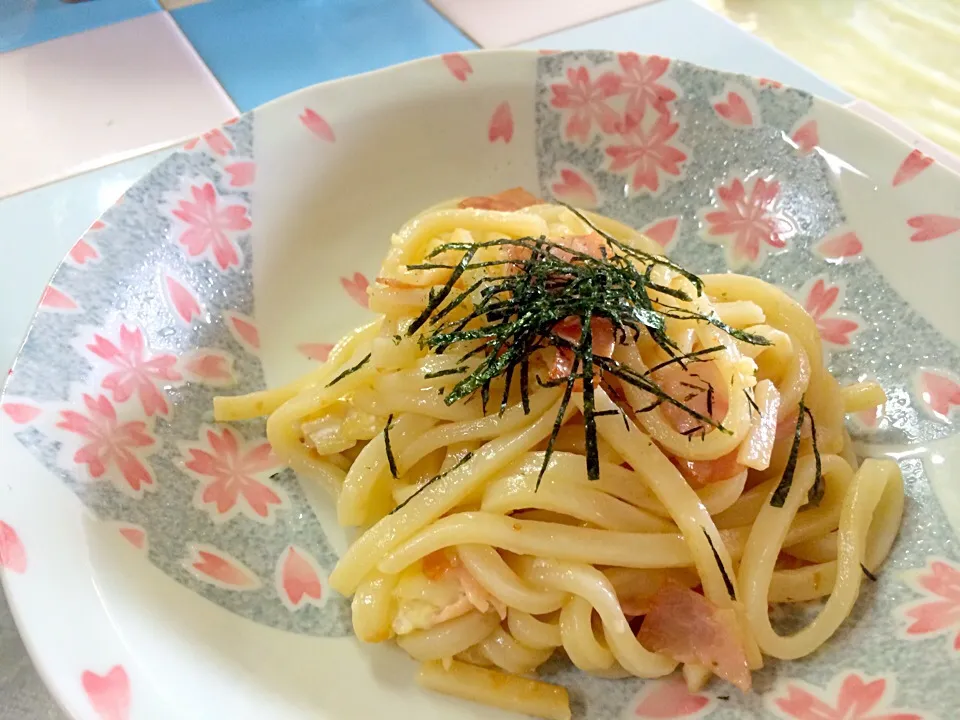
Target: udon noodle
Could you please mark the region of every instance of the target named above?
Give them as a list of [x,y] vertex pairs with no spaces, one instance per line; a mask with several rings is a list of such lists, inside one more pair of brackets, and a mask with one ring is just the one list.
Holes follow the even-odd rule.
[[[883,390],[870,381],[842,388],[824,367],[817,326],[803,309],[779,289],[760,280],[733,274],[694,276],[659,255],[660,248],[646,237],[609,218],[539,201],[520,189],[438,205],[413,218],[395,236],[368,298],[377,319],[345,336],[319,368],[289,385],[245,396],[216,398],[218,422],[267,415],[267,435],[277,455],[303,479],[328,489],[341,524],[362,530],[328,579],[333,589],[352,597],[353,626],[362,642],[395,642],[422,664],[419,681],[431,689],[545,718],[570,718],[567,690],[530,676],[558,650],[582,671],[608,677],[660,678],[680,667],[690,688],[699,688],[715,674],[746,691],[765,658],[794,659],[810,654],[830,638],[851,612],[863,582],[883,563],[898,530],[904,500],[901,475],[894,461],[856,460],[843,415],[884,403]],[[817,618],[794,635],[781,635],[770,625],[769,604],[804,602],[829,596]]]

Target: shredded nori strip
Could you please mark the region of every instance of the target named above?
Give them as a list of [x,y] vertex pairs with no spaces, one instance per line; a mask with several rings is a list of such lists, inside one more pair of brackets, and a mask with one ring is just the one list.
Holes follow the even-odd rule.
[[710,359],[701,357],[703,356],[726,349],[722,345],[718,345],[677,356],[653,366],[643,374],[649,375],[659,370],[672,364],[680,364],[682,367],[684,362],[705,362]]
[[869,570],[866,567],[863,563],[860,563],[860,566],[864,575],[872,582],[877,582],[878,580],[877,576]]
[[547,468],[552,455],[554,443],[559,432],[572,394],[576,374],[579,364],[579,359],[575,360],[569,379],[567,378],[565,390],[561,402],[545,452],[544,460],[538,475],[534,491],[538,490],[544,474]]
[[394,479],[398,478],[397,468],[394,456],[392,452],[389,432],[393,426],[394,415],[390,413],[383,432],[384,438],[385,449],[389,467],[391,474]]
[[[521,401],[525,413],[529,413],[529,356],[545,347],[571,355],[573,370],[568,377],[536,381],[543,387],[566,386],[537,482],[538,488],[574,389],[582,387],[587,469],[590,479],[599,478],[599,458],[596,433],[595,380],[606,390],[605,377],[612,376],[654,396],[652,405],[634,412],[647,412],[668,402],[702,423],[689,436],[699,431],[704,438],[709,426],[727,434],[731,431],[712,419],[714,388],[709,383],[699,391],[708,393],[706,417],[664,391],[650,375],[668,365],[708,361],[711,354],[725,349],[722,345],[686,353],[666,334],[666,321],[671,318],[709,323],[741,341],[768,346],[769,339],[729,327],[714,313],[706,314],[664,301],[670,298],[683,302],[692,300],[689,293],[656,283],[651,276],[658,265],[683,275],[702,296],[702,279],[662,256],[643,252],[601,230],[577,209],[568,208],[607,242],[600,258],[541,236],[471,242],[446,242],[435,247],[423,262],[407,268],[450,270],[444,286],[432,288],[426,306],[405,332],[410,336],[418,333],[419,346],[441,354],[460,344],[472,343],[458,358],[458,368],[424,376],[454,375],[462,369],[464,375],[443,398],[447,406],[480,394],[485,415],[493,381],[501,378],[504,385],[499,410],[502,415],[507,406],[514,374],[519,368]],[[611,359],[593,354],[592,340],[600,321],[608,322],[618,343],[647,334],[669,359],[642,373]],[[573,318],[580,322],[580,338],[578,343],[558,334],[558,324]],[[465,272],[503,267],[507,272],[485,274],[464,289],[458,283]],[[473,261],[484,248],[516,249],[510,258]],[[432,262],[439,254],[460,252],[459,261]],[[451,312],[469,299],[473,308],[457,316]],[[461,366],[469,357],[481,360],[476,366]],[[627,413],[619,409],[629,430]]]
[[462,374],[468,370],[469,366],[458,366],[460,367],[451,368],[430,373],[423,375],[424,379],[433,379],[445,376],[458,374]]
[[783,507],[792,485],[798,459],[801,440],[802,427],[805,417],[810,419],[811,426],[811,435],[815,465],[815,480],[808,493],[808,501],[811,505],[818,506],[822,499],[825,491],[825,485],[822,474],[822,463],[817,443],[815,423],[812,413],[801,398],[798,411],[798,417],[790,453],[780,482],[772,495],[770,504],[775,507]]
[[745,387],[743,391],[751,408],[751,417],[754,410],[758,413],[758,415],[762,414],[758,405],[753,397],[751,396]]
[[724,581],[728,594],[732,600],[737,600],[736,596],[735,589],[731,580],[727,573],[717,550],[711,537],[705,528],[702,528],[704,534],[709,544]]
[[353,366],[344,370],[326,385],[326,387],[331,387],[349,375],[359,370],[371,360],[372,354],[367,354],[363,359]]
[[598,445],[594,406],[595,400],[593,378],[592,325],[592,317],[588,316],[583,323],[581,343],[580,349],[584,365],[583,380],[583,407],[585,442],[585,450],[588,480],[599,480],[600,475]]
[[815,459],[815,480],[808,494],[808,502],[814,506],[818,506],[822,500],[825,492],[825,485],[822,474],[822,462],[817,443],[816,428],[814,418],[810,410],[801,402],[801,410],[809,418],[811,430],[811,435],[813,451]]
[[525,355],[521,361],[521,374],[520,383],[522,408],[525,415],[529,415],[530,411],[529,396],[529,357]]
[[802,399],[800,403],[800,408],[794,434],[794,438],[790,453],[780,482],[776,488],[771,498],[770,502],[771,506],[782,508],[789,493],[792,483],[799,455],[801,440],[802,425],[804,420],[804,407]]
[[458,469],[473,457],[473,452],[467,452],[456,464],[427,481],[409,497],[392,510],[389,514],[392,514],[404,507],[415,497],[432,484]]

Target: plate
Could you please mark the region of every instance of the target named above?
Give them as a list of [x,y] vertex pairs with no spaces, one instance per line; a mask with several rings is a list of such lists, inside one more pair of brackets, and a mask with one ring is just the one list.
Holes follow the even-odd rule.
[[737,270],[779,284],[805,306],[819,325],[832,371],[844,382],[876,377],[890,396],[883,413],[850,418],[859,453],[899,458],[909,492],[903,527],[891,557],[833,640],[808,659],[770,663],[755,678],[756,693],[741,697],[718,680],[692,695],[676,680],[592,680],[557,660],[544,674],[571,687],[577,718],[949,718],[960,704],[960,547],[960,439],[960,321],[960,178],[871,123],[805,93],[771,82],[632,53],[493,51],[432,58],[303,90],[255,110],[193,140],[138,182],[81,238],[52,278],[4,390],[0,415],[0,554],[9,601],[32,657],[60,703],[77,718],[473,718],[503,716],[486,708],[423,692],[413,685],[414,663],[393,646],[363,646],[351,637],[349,601],[328,588],[326,578],[348,542],[326,497],[271,458],[262,421],[214,425],[211,398],[280,384],[320,362],[341,334],[368,318],[365,292],[394,230],[416,211],[454,195],[484,194],[519,185],[582,207],[595,208],[641,229],[694,271]]

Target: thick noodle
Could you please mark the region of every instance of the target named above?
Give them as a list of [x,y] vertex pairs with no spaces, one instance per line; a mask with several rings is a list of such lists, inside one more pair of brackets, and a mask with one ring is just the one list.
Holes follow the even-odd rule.
[[[267,416],[267,435],[276,455],[304,480],[328,490],[341,524],[361,530],[330,576],[331,587],[352,597],[353,628],[362,642],[394,641],[422,665],[419,682],[438,691],[545,718],[570,718],[566,690],[525,677],[560,650],[578,669],[605,677],[661,677],[681,666],[687,685],[696,690],[716,673],[747,689],[750,671],[763,666],[763,655],[786,660],[807,656],[829,640],[853,610],[866,569],[875,574],[894,544],[903,510],[903,482],[893,461],[856,460],[843,416],[884,404],[883,388],[870,380],[841,387],[823,365],[821,343],[813,318],[782,291],[758,279],[731,274],[694,277],[656,256],[660,246],[612,219],[538,201],[520,189],[498,195],[442,204],[415,217],[395,234],[369,299],[378,318],[344,337],[318,369],[280,388],[214,401],[219,422]],[[569,263],[624,257],[650,283],[648,309],[666,313],[662,336],[614,328],[606,348],[603,317],[589,316],[594,374],[565,381],[581,364],[562,343],[534,351],[518,366],[461,400],[447,401],[451,389],[487,361],[483,331],[450,347],[429,347],[428,339],[445,321],[480,329],[499,299],[481,289],[530,269],[530,246],[539,239],[556,244],[548,253]],[[794,635],[782,636],[771,627],[769,605],[827,598],[817,618]],[[693,619],[715,636],[710,648],[657,602],[664,593],[679,593],[706,614]],[[741,665],[731,670],[728,657],[714,657],[720,637]],[[582,320],[576,317],[568,347],[583,347]],[[563,338],[571,319],[567,317],[552,330]]]

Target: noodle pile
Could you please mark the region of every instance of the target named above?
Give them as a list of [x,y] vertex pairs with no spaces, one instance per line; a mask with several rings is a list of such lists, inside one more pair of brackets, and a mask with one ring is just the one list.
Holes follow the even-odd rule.
[[[657,244],[611,219],[540,201],[517,189],[495,196],[451,202],[419,214],[395,235],[369,299],[377,319],[342,339],[323,366],[286,387],[214,401],[218,422],[268,415],[267,434],[276,454],[306,481],[321,483],[335,500],[340,524],[363,529],[328,579],[333,588],[353,598],[353,628],[363,642],[395,641],[422,665],[418,680],[434,690],[545,718],[570,718],[567,691],[529,676],[558,650],[583,671],[607,677],[659,678],[681,667],[689,688],[698,689],[714,674],[748,691],[751,675],[768,657],[790,659],[812,654],[850,614],[862,582],[883,563],[899,528],[904,488],[897,463],[880,460],[857,462],[843,416],[886,402],[876,382],[841,387],[824,367],[817,327],[804,310],[781,291],[757,279],[731,274],[696,277],[657,255]],[[817,618],[795,635],[780,636],[770,624],[768,604],[802,602],[829,596]]]

